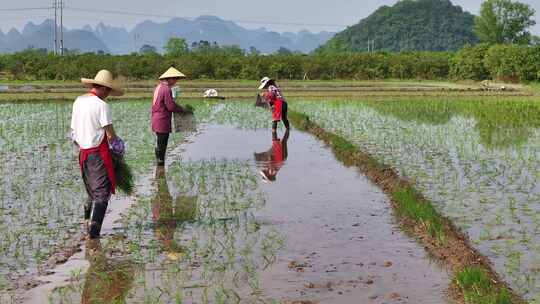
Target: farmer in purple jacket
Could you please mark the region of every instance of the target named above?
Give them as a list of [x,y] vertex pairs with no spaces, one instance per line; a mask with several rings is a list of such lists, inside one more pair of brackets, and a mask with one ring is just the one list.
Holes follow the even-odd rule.
[[160,82],[154,92],[151,114],[151,119],[152,131],[156,133],[157,139],[157,146],[155,149],[155,153],[158,166],[163,166],[165,163],[165,157],[169,134],[171,131],[171,121],[173,112],[180,113],[184,112],[183,108],[177,105],[174,101],[171,88],[177,83],[178,79],[185,78],[185,75],[176,69],[172,67],[159,78]]

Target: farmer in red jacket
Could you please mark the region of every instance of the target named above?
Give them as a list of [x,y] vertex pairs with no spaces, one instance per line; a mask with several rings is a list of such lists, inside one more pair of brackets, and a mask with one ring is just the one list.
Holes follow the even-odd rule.
[[172,130],[171,126],[172,112],[181,113],[185,111],[182,107],[178,106],[174,101],[171,88],[176,84],[178,80],[186,77],[181,72],[172,67],[159,78],[160,82],[155,89],[154,94],[151,112],[151,121],[152,131],[156,133],[157,141],[157,145],[155,149],[155,154],[158,166],[164,166],[165,162],[165,157],[169,136]]
[[280,89],[272,78],[264,77],[261,81],[259,88],[265,90],[263,96],[267,103],[271,106],[272,110],[272,132],[276,133],[277,129],[277,125],[279,121],[282,121],[286,129],[289,130],[289,122],[287,118],[287,103],[281,92]]

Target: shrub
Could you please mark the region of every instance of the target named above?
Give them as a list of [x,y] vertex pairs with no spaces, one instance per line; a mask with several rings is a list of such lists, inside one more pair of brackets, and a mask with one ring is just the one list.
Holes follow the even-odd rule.
[[496,45],[489,48],[486,53],[484,60],[484,65],[489,72],[492,78],[501,80],[514,82],[538,80],[538,72],[540,68],[540,55],[538,54],[540,48],[521,45]]
[[486,53],[490,46],[486,44],[480,44],[475,46],[466,46],[455,54],[450,61],[450,77],[454,79],[481,80],[489,78],[490,74],[484,64],[484,60]]
[[175,66],[192,79],[259,79],[265,75],[282,79],[302,79],[306,77],[313,80],[348,79],[423,79],[430,80],[447,78],[481,80],[490,77],[514,82],[540,80],[540,47],[505,45],[488,46],[488,45],[469,46],[456,53],[438,52],[370,53],[324,53],[309,55],[298,54],[246,55],[233,48],[222,51],[218,49],[210,52],[190,52],[175,56],[164,56],[156,53],[121,55],[97,54],[92,53],[80,54],[71,53],[63,56],[57,56],[37,50],[32,50],[0,56],[0,72],[15,79],[42,80],[74,80],[84,76],[91,76],[101,69],[108,69],[117,75],[121,75],[129,79],[155,79],[170,66]]

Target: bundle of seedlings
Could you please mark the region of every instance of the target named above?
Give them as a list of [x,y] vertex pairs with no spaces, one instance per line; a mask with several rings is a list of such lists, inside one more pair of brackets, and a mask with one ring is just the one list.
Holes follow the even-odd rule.
[[257,94],[255,105],[256,107],[269,108],[269,106],[268,102],[265,101],[260,94]]
[[122,154],[112,153],[113,164],[115,172],[116,182],[116,187],[121,191],[127,195],[132,195],[135,187],[134,184],[134,177],[132,171],[130,167],[126,162]]
[[173,113],[173,124],[175,132],[196,132],[196,122],[194,114],[194,109],[191,105],[187,104],[188,105],[181,106],[184,108],[184,112],[180,113]]

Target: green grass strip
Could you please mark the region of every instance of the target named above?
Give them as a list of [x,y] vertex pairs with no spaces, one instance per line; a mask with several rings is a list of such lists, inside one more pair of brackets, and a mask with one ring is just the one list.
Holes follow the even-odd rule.
[[474,267],[467,267],[458,273],[456,275],[454,280],[456,284],[461,290],[463,292],[465,303],[470,304],[512,304],[512,298],[506,289],[495,287],[486,274],[481,268],[473,266]]
[[431,203],[419,199],[420,196],[417,193],[411,186],[407,186],[392,193],[392,197],[397,204],[396,212],[401,216],[405,216],[424,226],[427,232],[433,237],[437,238],[440,242],[444,242],[445,238],[445,235],[443,227],[443,223],[440,216]]

